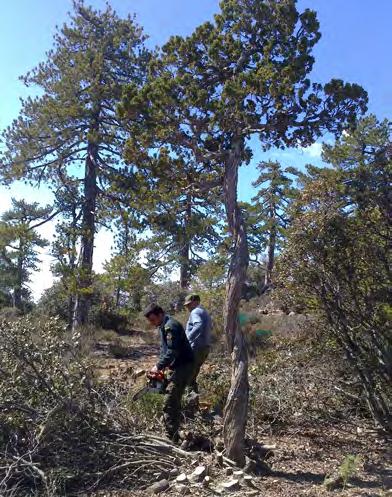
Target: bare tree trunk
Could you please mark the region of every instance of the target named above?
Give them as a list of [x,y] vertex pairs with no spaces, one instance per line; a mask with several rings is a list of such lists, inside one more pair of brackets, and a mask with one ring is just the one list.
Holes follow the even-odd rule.
[[[78,231],[78,221],[79,217],[77,211],[77,205],[75,200],[72,206],[71,215],[72,213],[71,229],[68,235],[67,240],[67,246],[70,254],[69,263],[70,273],[73,277],[76,273],[77,253]],[[73,325],[73,319],[75,304],[75,298],[74,294],[70,292],[68,299],[68,325],[71,329]],[[70,285],[65,283],[66,289],[71,292]]]
[[242,214],[237,201],[238,168],[240,166],[243,148],[243,141],[239,139],[234,141],[230,155],[225,165],[224,186],[224,199],[229,229],[232,235],[233,251],[228,275],[224,313],[224,326],[228,349],[232,359],[232,367],[231,386],[224,411],[224,426],[223,430],[224,440],[227,456],[241,466],[245,464],[244,442],[247,419],[249,390],[248,377],[248,355],[245,340],[239,322],[238,315],[242,289],[245,281],[249,258],[246,232]]
[[183,290],[187,290],[189,286],[190,274],[190,242],[189,227],[191,222],[192,210],[192,200],[190,194],[187,195],[183,234],[181,243],[180,254],[180,288]]
[[121,288],[120,290],[121,279],[119,276],[117,279],[116,300],[115,298],[115,308],[118,309],[120,304],[120,300]]
[[180,253],[180,288],[183,290],[187,290],[189,285],[190,267],[190,263],[189,254],[190,250],[189,243],[185,242],[181,248]]
[[17,273],[16,284],[14,288],[13,304],[15,308],[22,311],[22,298],[23,276],[23,268],[24,248],[21,238],[19,242],[17,262]]
[[[266,268],[265,281],[265,288],[271,287],[272,279],[272,274],[274,266],[275,250],[276,244],[277,230],[275,222],[271,227],[268,244],[267,264]],[[274,213],[271,208],[270,217],[270,221],[273,222],[274,220]]]
[[78,285],[73,318],[73,329],[88,323],[89,308],[90,308],[92,277],[93,255],[95,228],[95,218],[97,187],[96,182],[97,168],[98,146],[94,143],[89,143],[87,153],[84,186],[84,194],[83,213],[81,231],[81,247],[78,271]]
[[126,267],[124,268],[124,272],[122,272],[118,275],[116,292],[115,307],[116,309],[120,307],[121,289],[121,284],[124,278],[125,277],[129,277],[129,266],[128,268],[129,260],[129,251],[130,231],[129,220],[126,214],[122,215],[122,221],[121,226],[124,230],[123,234],[123,238],[121,240],[121,245],[119,246],[120,254],[124,256],[126,263]]

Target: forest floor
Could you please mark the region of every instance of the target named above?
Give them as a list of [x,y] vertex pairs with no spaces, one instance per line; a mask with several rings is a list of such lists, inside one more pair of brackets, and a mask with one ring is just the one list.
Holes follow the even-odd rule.
[[[317,422],[301,421],[294,425],[278,429],[269,426],[260,428],[257,443],[270,448],[265,464],[265,471],[259,476],[254,475],[252,480],[243,478],[239,473],[233,475],[231,469],[217,467],[213,454],[208,452],[196,452],[190,468],[178,467],[178,473],[184,472],[189,475],[200,464],[205,465],[210,476],[208,487],[199,483],[180,485],[175,482],[175,475],[169,479],[170,487],[161,494],[166,496],[187,495],[258,495],[266,497],[327,496],[352,497],[392,497],[392,453],[390,443],[372,427],[368,421],[361,419],[343,419],[329,422],[323,421]],[[135,332],[129,337],[114,338],[109,333],[98,341],[94,357],[97,374],[102,380],[117,383],[132,391],[144,383],[143,370],[149,370],[155,363],[158,355],[157,336],[151,332]],[[123,489],[114,491],[102,491],[94,493],[94,497],[126,497],[148,495],[152,493],[151,489],[139,490]],[[231,491],[223,489],[222,485],[235,479],[239,480]],[[205,366],[206,369],[215,367],[213,356]],[[326,477],[333,477],[329,486],[325,484]],[[199,424],[208,413],[204,412],[198,419]],[[345,484],[341,484],[341,473],[346,477]],[[355,457],[355,462],[350,466],[349,459]],[[190,420],[188,427],[193,425]]]

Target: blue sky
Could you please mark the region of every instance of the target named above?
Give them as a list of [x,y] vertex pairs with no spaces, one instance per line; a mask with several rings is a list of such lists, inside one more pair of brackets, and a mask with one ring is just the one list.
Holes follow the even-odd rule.
[[[299,9],[310,8],[316,10],[321,24],[322,37],[315,50],[316,62],[312,76],[314,80],[325,82],[334,77],[361,84],[369,93],[369,111],[374,113],[380,118],[392,118],[392,30],[390,26],[392,15],[392,0],[298,0]],[[17,78],[44,59],[45,53],[51,46],[56,27],[64,22],[72,5],[71,0],[2,0],[0,18],[0,130],[8,125],[17,115],[20,107],[19,98],[28,96],[32,90],[24,88]],[[161,45],[173,34],[188,34],[200,23],[211,18],[218,5],[218,0],[111,0],[112,5],[121,16],[134,12],[150,38],[150,45]],[[305,150],[272,151],[263,156],[256,148],[252,164],[242,169],[240,174],[239,197],[247,201],[252,195],[251,183],[257,175],[255,166],[261,158],[269,157],[280,160],[283,164],[301,167],[309,162],[320,163],[321,144],[316,144]],[[0,186],[0,213],[8,207],[11,196],[21,197],[45,203],[51,200],[46,189],[33,190],[19,183],[8,190]],[[51,283],[49,266],[50,258],[44,252],[41,274],[35,276],[32,286],[35,296]],[[102,233],[97,240],[95,267],[98,271],[109,254],[107,249],[111,244],[109,233]],[[43,234],[49,238],[53,237],[53,224],[43,228]],[[95,7],[104,7],[105,0],[90,0]]]

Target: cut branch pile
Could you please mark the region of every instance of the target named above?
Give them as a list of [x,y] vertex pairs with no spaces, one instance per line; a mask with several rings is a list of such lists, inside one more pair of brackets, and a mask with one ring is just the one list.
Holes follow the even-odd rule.
[[[166,477],[172,469],[178,466],[187,466],[194,454],[188,453],[173,445],[166,439],[147,434],[139,435],[113,433],[108,435],[106,439],[97,439],[96,447],[89,447],[89,451],[85,453],[85,464],[81,463],[66,467],[62,466],[60,462],[48,458],[48,447],[42,447],[38,445],[19,457],[5,453],[0,454],[0,495],[12,496],[16,491],[18,495],[27,495],[32,489],[36,489],[44,495],[51,495],[50,490],[54,491],[61,487],[79,491],[83,489],[88,491],[109,486],[115,488],[126,487],[144,489],[161,478]],[[95,454],[94,461],[98,455],[101,463],[91,464],[90,456],[92,449]]]

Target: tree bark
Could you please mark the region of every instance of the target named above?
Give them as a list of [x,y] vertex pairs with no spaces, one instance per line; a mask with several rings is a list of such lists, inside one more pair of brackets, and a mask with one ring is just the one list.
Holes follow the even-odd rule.
[[[71,208],[72,219],[71,224],[71,228],[67,238],[67,246],[70,254],[69,259],[69,264],[70,272],[72,276],[76,274],[77,252],[78,230],[78,220],[77,205],[75,200]],[[73,292],[69,294],[68,301],[68,325],[71,329],[73,325],[73,318],[75,303],[75,297]],[[67,289],[69,293],[70,291],[69,285]]]
[[186,201],[185,216],[184,222],[183,233],[180,250],[180,288],[183,290],[187,290],[189,286],[190,274],[190,242],[189,227],[191,222],[192,210],[192,200],[190,195],[188,193]]
[[13,299],[14,307],[21,311],[22,311],[22,299],[23,277],[24,253],[24,246],[22,241],[20,238],[19,242],[17,262],[17,273],[16,284],[14,288],[14,295]]
[[247,349],[243,333],[239,323],[238,315],[242,289],[245,281],[249,258],[246,230],[241,210],[238,205],[237,198],[238,171],[241,161],[244,143],[242,139],[236,139],[233,143],[228,159],[225,165],[224,184],[224,200],[229,230],[232,236],[233,250],[229,270],[226,291],[226,298],[224,312],[224,326],[227,345],[232,361],[231,385],[224,411],[224,426],[223,430],[224,440],[227,456],[241,466],[245,464],[244,442],[247,419],[249,390],[248,377],[248,358]]
[[72,328],[73,322],[74,307],[75,307],[74,297],[73,295],[69,295],[68,300],[67,312],[68,328]]
[[190,262],[189,258],[189,254],[190,250],[189,243],[185,242],[184,243],[180,250],[180,288],[183,290],[187,290],[189,285]]
[[270,214],[270,220],[272,223],[270,232],[269,237],[268,245],[267,262],[265,278],[265,289],[270,288],[272,281],[272,274],[274,266],[274,262],[276,242],[277,232],[275,217],[273,209],[271,209]]
[[78,269],[78,287],[75,301],[75,305],[73,319],[73,329],[87,324],[88,320],[92,290],[91,288],[92,282],[93,250],[94,246],[95,222],[97,187],[96,183],[97,169],[98,147],[96,143],[90,143],[88,145],[86,162],[85,167],[83,212],[81,229],[82,233],[81,238],[81,245]]

